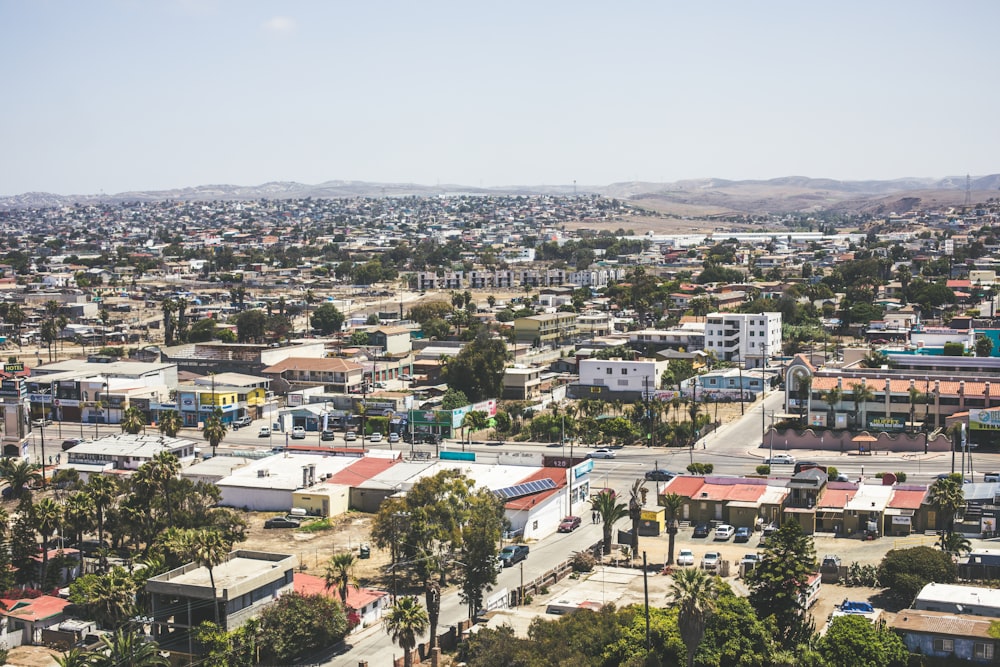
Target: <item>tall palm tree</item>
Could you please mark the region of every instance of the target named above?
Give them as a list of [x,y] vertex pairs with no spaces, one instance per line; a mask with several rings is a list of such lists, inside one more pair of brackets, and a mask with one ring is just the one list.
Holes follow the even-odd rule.
[[214,457],[217,447],[227,435],[227,428],[222,419],[223,414],[221,408],[216,407],[211,415],[207,419],[203,431],[203,436],[210,443]]
[[936,481],[931,485],[928,498],[931,504],[935,506],[944,518],[944,535],[951,535],[954,531],[954,523],[956,514],[965,506],[964,492],[962,486],[962,476],[956,473]]
[[176,437],[183,425],[182,418],[176,410],[168,410],[160,413],[159,431],[168,437]]
[[674,560],[675,538],[680,529],[678,524],[684,505],[684,497],[676,493],[670,493],[664,495],[661,499],[661,503],[664,508],[669,539],[668,544],[668,556],[667,565],[674,565]]
[[971,549],[971,543],[963,534],[955,532],[951,533],[945,533],[943,532],[934,546],[937,546],[944,552],[960,557],[968,553]]
[[14,461],[12,458],[6,458],[0,459],[0,479],[8,483],[11,489],[12,499],[20,499],[26,496],[30,498],[30,486],[41,481],[42,477],[41,469],[38,464],[29,463],[23,460]]
[[81,648],[72,648],[67,652],[60,656],[55,657],[56,664],[60,667],[93,667],[95,655]]
[[850,399],[854,405],[855,420],[858,421],[858,415],[861,414],[860,424],[860,428],[865,428],[867,424],[866,415],[867,417],[867,403],[875,399],[875,393],[867,384],[859,383],[851,384],[851,390]]
[[42,539],[42,566],[39,586],[43,589],[47,589],[48,545],[49,539],[60,527],[62,516],[62,511],[59,505],[50,498],[42,498],[33,508],[36,531]]
[[687,666],[693,667],[695,654],[704,634],[708,619],[714,608],[714,601],[718,591],[716,578],[708,575],[704,570],[693,568],[684,568],[675,572],[669,591],[672,601],[672,606],[678,607],[678,626],[681,638],[687,650]]
[[189,543],[191,548],[190,557],[198,564],[205,567],[208,571],[213,594],[213,606],[216,624],[219,624],[219,606],[216,597],[216,588],[214,580],[214,568],[225,561],[231,550],[231,545],[227,543],[219,531],[211,529],[192,530]]
[[624,503],[618,503],[616,494],[610,490],[602,490],[591,499],[591,509],[599,514],[601,519],[603,532],[603,553],[607,555],[611,554],[612,532],[614,524],[621,519],[630,515],[628,509]]
[[908,392],[909,406],[909,428],[913,430],[913,426],[915,419],[915,409],[917,404],[923,404],[927,402],[927,396],[914,386],[909,388]]
[[136,407],[130,407],[124,411],[120,425],[122,433],[137,434],[143,430],[146,425],[145,418],[141,410]]
[[633,558],[637,557],[639,551],[638,534],[644,502],[644,481],[636,478],[630,490],[630,496],[628,510],[628,514],[632,524],[631,549]]
[[426,610],[419,604],[419,600],[414,596],[406,596],[399,599],[390,609],[385,621],[386,632],[392,639],[404,651],[404,667],[412,667],[412,650],[416,645],[418,636],[423,634],[427,630],[428,622],[428,616]]
[[829,407],[829,414],[830,418],[827,424],[827,428],[833,429],[836,422],[836,415],[835,413],[837,405],[843,400],[843,392],[839,387],[835,386],[823,393],[822,397]]
[[437,639],[436,635],[441,603],[441,586],[439,582],[433,578],[429,578],[425,583],[425,602],[429,619],[429,628],[430,632],[428,649],[436,648],[437,643]]
[[148,480],[155,485],[163,495],[169,524],[173,526],[173,510],[170,496],[171,484],[180,471],[180,464],[176,456],[168,451],[161,451],[154,456],[148,464]]
[[114,566],[107,572],[94,578],[88,595],[92,601],[88,606],[94,618],[102,628],[108,629],[120,628],[135,612],[136,585],[134,580],[126,569],[120,566]]
[[99,543],[104,544],[104,521],[106,511],[111,508],[117,496],[118,490],[116,482],[113,478],[102,475],[96,475],[89,480],[86,488],[93,502],[96,513]]
[[63,523],[66,531],[74,538],[76,543],[82,542],[84,532],[89,531],[94,524],[94,513],[95,509],[93,501],[88,492],[82,490],[71,493],[66,497],[63,507]]
[[347,607],[347,598],[350,586],[359,587],[352,571],[357,558],[351,552],[344,552],[333,555],[329,560],[324,573],[325,585],[327,589],[336,587],[345,608]]

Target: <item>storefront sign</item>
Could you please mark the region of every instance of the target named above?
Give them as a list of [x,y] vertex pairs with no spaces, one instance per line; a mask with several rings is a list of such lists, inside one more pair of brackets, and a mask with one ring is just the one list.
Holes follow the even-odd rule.
[[868,420],[869,428],[884,431],[902,431],[905,427],[903,420],[895,418],[873,417]]
[[969,427],[973,430],[996,430],[1000,429],[1000,409],[975,409],[970,410]]

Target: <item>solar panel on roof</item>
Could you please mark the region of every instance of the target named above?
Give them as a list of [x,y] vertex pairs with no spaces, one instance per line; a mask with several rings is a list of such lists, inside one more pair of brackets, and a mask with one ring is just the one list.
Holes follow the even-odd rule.
[[495,493],[507,500],[513,499],[556,488],[556,484],[551,478],[546,478],[495,490]]

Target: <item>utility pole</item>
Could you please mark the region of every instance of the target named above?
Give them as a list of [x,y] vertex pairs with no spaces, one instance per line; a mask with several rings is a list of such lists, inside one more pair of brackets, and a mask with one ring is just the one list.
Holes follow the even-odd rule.
[[649,608],[648,571],[647,568],[647,555],[645,551],[643,551],[643,574],[644,596],[645,620],[646,625],[645,630],[645,636],[647,652],[651,650],[650,619]]

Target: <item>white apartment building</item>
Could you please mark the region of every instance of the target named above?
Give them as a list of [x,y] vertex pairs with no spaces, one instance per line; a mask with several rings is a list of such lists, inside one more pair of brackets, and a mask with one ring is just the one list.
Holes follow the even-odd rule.
[[581,360],[579,364],[580,385],[604,387],[610,392],[637,392],[642,394],[655,391],[659,385],[659,379],[668,362],[660,362],[650,359],[643,359],[635,361],[613,358],[608,360],[596,359]]
[[748,313],[712,313],[707,316],[705,330],[705,351],[714,354],[719,361],[743,362],[747,368],[758,368],[763,366],[765,359],[781,354],[781,337],[782,325],[780,312]]

